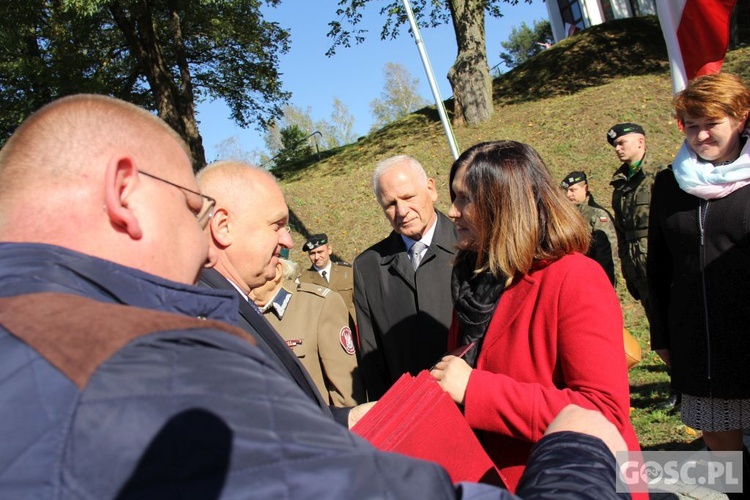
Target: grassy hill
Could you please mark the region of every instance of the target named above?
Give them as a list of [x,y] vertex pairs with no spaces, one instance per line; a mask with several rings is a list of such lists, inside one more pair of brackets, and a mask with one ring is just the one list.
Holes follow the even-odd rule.
[[[591,188],[598,202],[608,207],[611,197],[609,178],[619,164],[604,135],[611,125],[629,120],[643,125],[647,133],[647,151],[658,162],[669,164],[682,141],[671,111],[672,90],[666,51],[656,18],[637,18],[617,21],[594,27],[559,43],[494,81],[495,116],[480,126],[455,129],[459,151],[484,140],[512,139],[533,145],[558,180],[571,170],[586,170]],[[290,256],[307,265],[307,257],[300,249],[307,235],[326,231],[339,258],[351,262],[357,254],[389,233],[390,229],[372,193],[371,174],[378,161],[400,153],[416,157],[436,181],[440,198],[437,207],[447,211],[449,200],[447,180],[452,158],[435,107],[427,107],[349,145],[281,170],[275,170],[290,207],[296,247]],[[618,290],[627,325],[644,347],[644,361],[630,373],[633,405],[632,417],[642,443],[652,449],[676,449],[701,447],[694,430],[684,428],[677,417],[651,407],[666,396],[668,379],[662,366],[648,349],[647,324],[641,308],[622,287]],[[741,48],[729,52],[724,69],[750,78],[750,49]]]

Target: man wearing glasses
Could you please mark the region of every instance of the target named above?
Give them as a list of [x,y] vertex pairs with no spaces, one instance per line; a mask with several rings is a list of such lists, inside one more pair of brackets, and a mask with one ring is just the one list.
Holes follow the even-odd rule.
[[[446,473],[436,465],[377,451],[323,414],[241,330],[229,325],[238,310],[235,294],[193,286],[202,266],[216,262],[203,230],[211,215],[213,200],[199,194],[186,144],[159,119],[138,107],[104,96],[80,95],[57,100],[26,119],[0,151],[0,425],[0,498],[453,498],[457,495]],[[507,492],[469,484],[460,491],[465,499],[484,492],[503,499]],[[614,478],[614,459],[600,440],[593,451],[607,454]]]

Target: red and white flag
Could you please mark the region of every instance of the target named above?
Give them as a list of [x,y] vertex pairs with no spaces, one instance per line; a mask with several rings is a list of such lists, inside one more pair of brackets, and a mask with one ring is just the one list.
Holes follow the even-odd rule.
[[668,50],[674,91],[676,93],[682,90],[690,80],[698,76],[719,72],[721,68],[729,43],[729,28],[731,16],[736,0],[656,0],[657,12]]

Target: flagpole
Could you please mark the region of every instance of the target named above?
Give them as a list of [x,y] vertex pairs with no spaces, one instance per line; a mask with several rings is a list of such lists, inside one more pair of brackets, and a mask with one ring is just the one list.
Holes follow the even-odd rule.
[[415,41],[419,51],[427,77],[437,108],[449,145],[453,158],[457,159],[459,155],[456,139],[449,120],[435,80],[433,71],[416,22],[409,0],[403,0],[403,2]]
[[656,0],[657,15],[667,48],[673,89],[673,94],[675,95],[686,87],[687,79],[682,55],[676,34],[678,29],[684,3],[671,2],[667,0]]

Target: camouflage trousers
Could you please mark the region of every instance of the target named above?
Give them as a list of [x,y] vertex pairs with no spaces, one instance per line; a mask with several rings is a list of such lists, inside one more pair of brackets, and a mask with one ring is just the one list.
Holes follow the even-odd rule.
[[648,311],[648,298],[649,300],[646,272],[647,238],[640,238],[626,243],[625,251],[621,256],[621,262],[622,272],[629,292],[634,299],[639,300],[646,311]]

